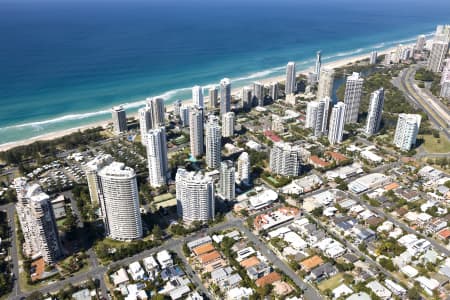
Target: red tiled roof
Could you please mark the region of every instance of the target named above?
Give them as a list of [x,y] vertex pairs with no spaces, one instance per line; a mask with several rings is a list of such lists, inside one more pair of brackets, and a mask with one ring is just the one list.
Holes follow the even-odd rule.
[[275,272],[272,272],[267,275],[260,278],[255,281],[256,286],[260,287],[269,284],[271,284],[282,279],[279,273]]
[[323,160],[317,156],[313,155],[311,156],[310,157],[310,162],[314,165],[320,166],[321,167],[325,167],[330,165],[330,163]]
[[438,235],[443,239],[449,239],[450,237],[450,230],[449,228],[445,228],[438,232]]
[[264,130],[264,135],[268,138],[274,142],[280,142],[282,140],[277,134],[270,130],[266,130],[265,132]]
[[198,256],[212,251],[215,250],[214,246],[210,243],[206,243],[208,244],[201,245],[197,247],[196,247],[191,251],[195,252],[193,253]]
[[305,270],[309,271],[318,266],[322,264],[323,264],[323,262],[322,258],[317,255],[314,256],[309,258],[301,262],[300,264]]
[[396,189],[400,187],[398,183],[394,182],[392,183],[391,183],[385,186],[384,187],[385,190],[388,191]]
[[255,256],[253,256],[240,262],[240,265],[246,269],[256,265],[260,263],[260,260]]
[[222,257],[218,251],[214,251],[212,252],[211,252],[201,255],[198,257],[200,262],[203,264],[207,264],[220,258]]
[[331,158],[338,162],[341,161],[347,160],[348,158],[342,154],[338,152],[335,152],[329,151],[324,154],[331,156]]

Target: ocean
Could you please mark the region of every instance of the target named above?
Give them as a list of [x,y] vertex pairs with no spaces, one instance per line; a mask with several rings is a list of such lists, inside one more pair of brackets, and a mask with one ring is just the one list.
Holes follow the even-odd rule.
[[0,0],[0,144],[26,139],[40,135],[109,119],[111,106],[124,103],[128,113],[135,112],[147,96],[162,96],[168,104],[178,99],[190,99],[190,87],[195,85],[210,86],[226,76],[232,79],[232,88],[244,86],[256,80],[283,74],[287,61],[296,61],[298,71],[313,65],[316,51],[321,50],[325,62],[388,48],[400,43],[414,42],[418,33],[432,34],[437,24],[450,22],[450,0],[415,1],[411,0],[314,0],[229,0],[225,1],[207,0]]

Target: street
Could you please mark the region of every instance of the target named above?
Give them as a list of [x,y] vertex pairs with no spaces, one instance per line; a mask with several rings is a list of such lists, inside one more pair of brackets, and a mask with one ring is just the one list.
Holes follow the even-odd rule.
[[419,108],[426,112],[430,120],[436,128],[441,130],[445,134],[448,139],[450,139],[450,133],[448,127],[450,123],[450,119],[449,114],[447,109],[437,104],[438,100],[434,99],[434,97],[428,97],[426,99],[418,94],[414,87],[414,74],[418,66],[414,66],[400,72],[400,76],[392,80],[393,84],[402,91],[403,91],[409,101],[417,108]]

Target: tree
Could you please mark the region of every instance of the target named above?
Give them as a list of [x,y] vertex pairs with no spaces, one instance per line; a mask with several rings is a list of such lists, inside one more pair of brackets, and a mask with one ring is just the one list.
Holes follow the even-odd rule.
[[323,214],[323,207],[321,206],[322,207],[318,207],[311,211],[311,214],[316,217],[321,217]]
[[184,243],[182,249],[185,256],[188,257],[191,255],[191,252],[189,248],[186,243]]
[[40,291],[37,291],[33,292],[24,299],[28,300],[38,300],[43,299],[43,295]]
[[273,286],[269,284],[267,284],[263,286],[258,288],[257,291],[257,293],[262,297],[260,298],[264,298],[264,297],[269,295],[271,293]]
[[161,240],[163,233],[160,227],[158,226],[160,225],[154,225],[152,229],[152,234],[154,239],[157,240]]
[[410,288],[407,293],[408,299],[413,300],[420,300],[421,298],[420,292],[419,292],[418,288],[414,286],[415,287]]
[[391,259],[385,258],[381,258],[379,262],[381,266],[389,271],[395,271],[396,268]]
[[221,248],[223,252],[226,257],[231,257],[231,249],[235,242],[235,240],[229,237],[224,237],[221,243]]
[[76,235],[78,220],[71,208],[66,207],[66,217],[63,224],[63,229],[66,234],[68,239],[73,240],[76,236]]

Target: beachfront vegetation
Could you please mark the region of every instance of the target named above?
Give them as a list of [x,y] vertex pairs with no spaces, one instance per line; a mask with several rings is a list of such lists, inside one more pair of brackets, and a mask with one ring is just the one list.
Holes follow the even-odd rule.
[[82,131],[78,131],[62,137],[51,140],[41,141],[37,141],[31,144],[17,147],[6,151],[0,152],[0,159],[6,163],[16,165],[27,160],[34,160],[39,161],[48,157],[56,157],[58,152],[70,149],[74,149],[85,146],[93,142],[99,142],[102,138],[102,133],[103,129],[100,127],[89,129]]
[[[0,297],[4,296],[10,292],[13,286],[13,280],[11,274],[11,263],[6,260],[0,256]],[[2,247],[9,244],[4,240],[10,237],[10,229],[7,223],[8,219],[5,212],[0,211],[0,237],[2,240]]]

